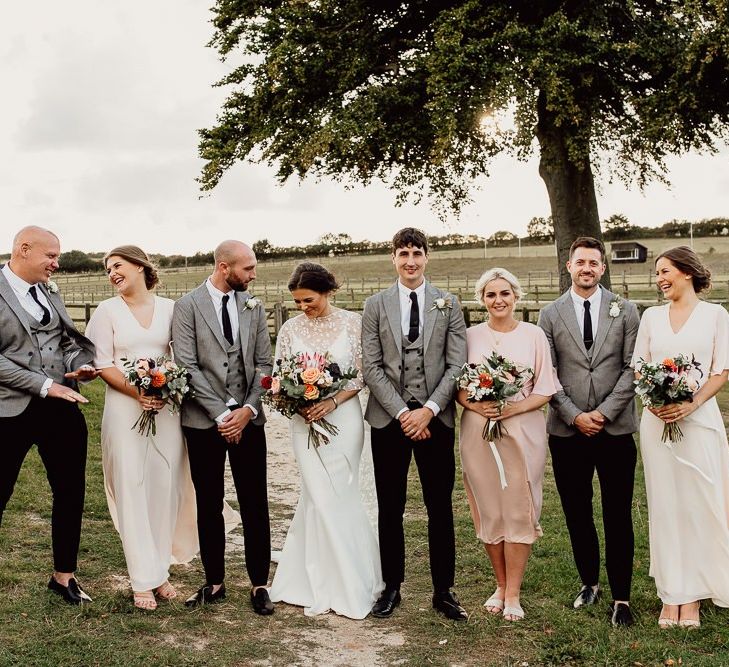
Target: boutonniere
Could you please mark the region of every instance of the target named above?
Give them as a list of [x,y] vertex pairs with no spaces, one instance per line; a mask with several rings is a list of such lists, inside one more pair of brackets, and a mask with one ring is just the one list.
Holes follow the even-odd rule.
[[610,304],[609,311],[609,315],[611,318],[615,318],[619,315],[621,311],[623,306],[623,302],[620,297],[616,297]]
[[445,317],[447,309],[452,309],[452,302],[450,298],[437,298],[431,308],[428,312],[432,311],[436,309]]
[[261,304],[260,300],[254,297],[250,297],[245,303],[245,308],[251,310],[255,309],[255,308]]
[[48,288],[49,293],[54,294],[58,293],[59,289],[58,284],[51,280],[48,280],[46,284],[47,290]]

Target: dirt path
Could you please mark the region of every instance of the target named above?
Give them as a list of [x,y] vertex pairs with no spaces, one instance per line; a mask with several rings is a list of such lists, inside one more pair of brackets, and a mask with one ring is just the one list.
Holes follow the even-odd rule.
[[[280,635],[280,644],[290,647],[294,646],[299,661],[290,664],[302,667],[335,666],[368,666],[393,664],[386,657],[388,649],[401,646],[406,642],[401,633],[392,631],[386,624],[369,619],[355,621],[330,613],[311,620],[317,627],[304,627],[298,622],[303,615],[303,609],[279,603],[276,612],[278,618],[292,620],[280,624],[276,630]],[[299,493],[299,474],[290,444],[288,420],[278,414],[269,412],[267,425],[269,497],[271,512],[272,548],[278,550],[282,549],[287,529],[295,509]],[[364,502],[373,523],[376,519],[374,479],[364,471],[371,470],[371,451],[369,441],[369,430],[367,426],[360,482]],[[229,548],[241,551],[243,538],[239,529],[229,536]],[[236,497],[229,477],[227,492],[228,499]],[[255,663],[259,665],[276,665],[275,659]]]

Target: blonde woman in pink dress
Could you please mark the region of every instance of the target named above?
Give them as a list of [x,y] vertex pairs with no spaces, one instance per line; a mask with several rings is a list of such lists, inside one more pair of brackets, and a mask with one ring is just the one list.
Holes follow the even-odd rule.
[[[545,417],[542,409],[560,388],[552,363],[549,345],[544,333],[538,326],[514,319],[514,308],[523,293],[515,276],[505,269],[493,268],[482,275],[476,286],[476,297],[488,310],[488,321],[467,329],[468,363],[478,363],[493,352],[534,370],[533,379],[500,410],[495,401],[468,403],[465,390],[458,391],[457,401],[464,407],[460,430],[460,446],[464,483],[477,535],[483,543],[494,570],[497,588],[484,605],[489,613],[500,614],[508,621],[520,621],[525,615],[520,603],[521,584],[532,545],[543,533],[539,522],[542,505],[542,484],[546,460],[547,440]],[[500,462],[482,435],[487,418],[502,421],[507,433],[494,443]],[[503,465],[503,477],[498,466]],[[502,489],[502,477],[507,484]]]

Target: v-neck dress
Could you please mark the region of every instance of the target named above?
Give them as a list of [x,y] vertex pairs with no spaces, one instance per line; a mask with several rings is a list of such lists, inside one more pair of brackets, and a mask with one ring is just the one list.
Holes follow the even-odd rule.
[[[132,427],[142,411],[137,400],[107,385],[101,431],[102,460],[105,488],[110,514],[121,538],[133,591],[153,590],[168,579],[170,563],[190,561],[198,550],[195,498],[179,416],[164,408],[156,416],[157,433],[151,438],[141,435]],[[96,346],[95,366],[100,369],[116,366],[123,373],[123,358],[132,359],[170,354],[171,323],[174,301],[156,296],[154,313],[149,328],[142,327],[121,297],[115,297],[100,303],[87,326],[86,335]]]
[[[729,451],[724,423],[716,399],[712,398],[679,423],[684,437],[677,443],[661,442],[664,422],[647,410],[643,410],[640,428],[640,445],[645,474],[649,521],[650,555],[650,574],[655,580],[659,597],[666,604],[682,604],[710,597],[717,605],[729,607]],[[695,356],[703,371],[702,384],[712,375],[720,374],[729,367],[729,314],[722,306],[701,301],[678,332],[672,330],[669,318],[669,304],[646,309],[640,324],[633,359],[633,367],[641,360],[654,362],[681,354]]]

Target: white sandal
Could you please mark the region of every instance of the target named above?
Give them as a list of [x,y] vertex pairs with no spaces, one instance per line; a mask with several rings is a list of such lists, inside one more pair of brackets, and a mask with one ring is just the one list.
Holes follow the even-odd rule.
[[[503,616],[505,620],[513,622],[516,621],[521,621],[525,615],[524,611],[520,605],[518,606],[506,606],[503,611]],[[507,616],[511,616],[515,618],[507,618]]]
[[[494,595],[485,602],[483,606],[487,608],[487,610],[487,612],[493,615],[497,615],[501,614],[504,608],[504,600],[499,598]],[[499,611],[490,611],[488,608],[493,607]]]

